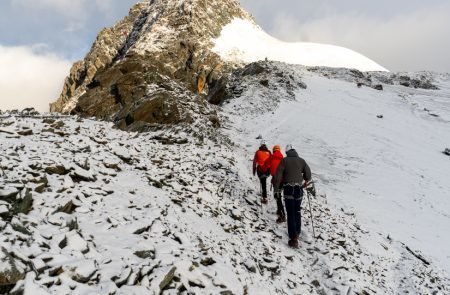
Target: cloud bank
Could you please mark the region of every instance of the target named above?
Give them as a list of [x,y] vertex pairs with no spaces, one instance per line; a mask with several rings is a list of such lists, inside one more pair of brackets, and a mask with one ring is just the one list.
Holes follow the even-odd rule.
[[56,100],[62,90],[64,79],[69,73],[72,62],[60,58],[53,54],[43,52],[43,46],[37,46],[38,51],[30,47],[7,47],[0,45],[0,110],[13,109],[22,109],[28,107],[33,107],[41,112],[49,111],[49,103]]

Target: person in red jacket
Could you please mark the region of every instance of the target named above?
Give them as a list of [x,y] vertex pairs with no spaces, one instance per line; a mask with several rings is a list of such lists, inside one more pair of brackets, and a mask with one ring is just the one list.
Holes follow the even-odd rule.
[[262,140],[260,146],[258,150],[255,154],[253,162],[253,175],[257,174],[259,178],[261,186],[262,192],[262,203],[267,204],[267,186],[266,179],[270,174],[270,170],[265,162],[270,158],[271,154],[267,147],[265,140]]
[[[284,157],[281,151],[281,147],[279,145],[275,145],[273,148],[273,153],[270,157],[268,161],[266,163],[268,164],[272,178],[271,181],[273,186],[274,184],[274,178],[279,164]],[[277,213],[278,217],[277,219],[277,223],[282,223],[286,221],[286,216],[282,201],[281,192],[278,190],[274,190],[274,197],[277,203]]]

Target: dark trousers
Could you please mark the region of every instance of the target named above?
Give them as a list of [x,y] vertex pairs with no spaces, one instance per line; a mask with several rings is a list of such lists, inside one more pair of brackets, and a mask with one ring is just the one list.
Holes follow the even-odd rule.
[[274,197],[277,203],[277,214],[280,216],[286,216],[286,215],[282,200],[281,192],[274,192]]
[[302,198],[297,199],[293,199],[287,198],[286,200],[285,198],[285,203],[287,215],[288,231],[289,237],[292,241],[292,239],[296,239],[300,236],[301,228],[301,208]]
[[264,173],[257,171],[257,174],[259,178],[261,185],[262,192],[262,196],[263,198],[267,198],[267,177],[268,177],[267,173]]

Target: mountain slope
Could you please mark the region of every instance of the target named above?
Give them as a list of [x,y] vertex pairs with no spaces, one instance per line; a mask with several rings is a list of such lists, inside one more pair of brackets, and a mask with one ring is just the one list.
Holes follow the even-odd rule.
[[[410,76],[429,76],[441,90],[434,90],[407,88],[401,85],[383,85],[384,91],[379,91],[366,86],[356,87],[363,78],[353,76],[353,72],[323,69],[312,70],[281,64],[274,70],[266,70],[257,75],[242,77],[246,89],[238,99],[232,100],[224,108],[237,131],[229,135],[238,139],[242,146],[256,148],[254,139],[260,134],[272,144],[293,143],[309,162],[315,174],[315,179],[333,204],[357,214],[359,220],[371,229],[399,240],[410,246],[420,250],[450,273],[450,258],[447,250],[450,246],[450,241],[446,233],[450,225],[450,204],[447,197],[450,187],[447,176],[450,172],[449,159],[443,152],[449,144],[450,120],[450,80],[448,75],[417,73]],[[294,90],[295,96],[285,94],[272,71],[301,78],[308,88]],[[377,79],[388,80],[391,74],[387,73],[371,78],[375,84]],[[268,87],[261,87],[261,80],[267,80]],[[262,66],[271,69],[270,63]]]
[[[199,120],[188,133],[182,127],[139,134],[114,130],[111,123],[83,120],[76,117],[44,118],[34,115],[30,118],[7,114],[0,117],[1,174],[0,187],[0,277],[2,292],[12,289],[26,294],[97,293],[138,294],[183,292],[196,294],[225,292],[229,294],[394,294],[408,292],[414,294],[447,294],[450,290],[450,276],[441,268],[435,250],[402,235],[430,224],[423,218],[416,223],[405,209],[402,221],[413,223],[414,227],[395,222],[387,229],[383,222],[392,220],[388,210],[399,213],[396,200],[401,200],[403,208],[416,208],[405,190],[418,179],[414,176],[405,183],[396,183],[395,195],[387,193],[376,183],[364,183],[367,177],[378,175],[371,162],[374,157],[371,152],[399,156],[400,150],[390,145],[384,147],[387,138],[396,141],[395,125],[383,123],[395,115],[390,104],[398,104],[399,116],[412,124],[429,124],[435,131],[444,130],[448,123],[448,77],[429,76],[444,90],[418,90],[394,85],[382,92],[369,88],[356,88],[354,72],[313,69],[268,62],[250,65],[236,73],[229,86],[235,97],[216,111],[224,125],[218,130],[211,122]],[[251,174],[251,158],[259,142],[254,139],[260,132],[271,144],[292,142],[312,166],[319,195],[311,200],[317,239],[313,239],[309,213],[305,198],[303,209],[302,247],[298,250],[288,249],[286,224],[277,225],[274,200],[262,208],[259,201],[259,184]],[[440,194],[447,184],[443,178],[435,178],[438,186],[427,193],[429,197],[441,202],[439,210],[423,207],[424,213],[436,215],[447,206]],[[381,157],[386,186],[402,169],[403,161],[394,162],[391,157]],[[392,94],[422,94],[420,101],[429,107],[442,106],[439,119],[412,102]],[[419,145],[424,157],[445,171],[446,156],[438,151],[426,151]],[[353,134],[337,133],[341,128],[352,130]],[[374,118],[378,111],[384,111],[384,119]],[[440,226],[446,226],[443,214],[438,221]],[[435,162],[433,154],[440,155],[441,162]],[[371,150],[362,144],[372,141]],[[397,139],[408,143],[408,136]],[[415,196],[424,204],[419,191]],[[359,127],[372,132],[358,132]],[[370,221],[374,216],[380,225]]]

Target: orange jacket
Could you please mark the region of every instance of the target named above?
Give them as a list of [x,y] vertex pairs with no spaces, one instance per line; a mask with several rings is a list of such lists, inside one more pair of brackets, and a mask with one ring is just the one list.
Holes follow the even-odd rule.
[[270,157],[271,155],[270,151],[266,148],[261,147],[255,154],[253,162],[253,172],[254,174],[257,169],[260,172],[266,172],[268,169],[266,162]]

